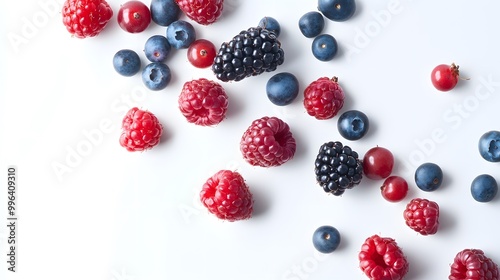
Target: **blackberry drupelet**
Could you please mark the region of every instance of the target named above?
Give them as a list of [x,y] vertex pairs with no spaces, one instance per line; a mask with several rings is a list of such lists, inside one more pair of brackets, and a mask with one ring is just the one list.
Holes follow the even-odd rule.
[[340,141],[324,143],[320,148],[315,161],[315,169],[316,179],[325,192],[338,196],[342,195],[346,189],[350,189],[361,182],[363,169],[357,153],[348,146],[344,146]]
[[271,72],[284,62],[284,52],[274,32],[260,27],[253,27],[242,31],[231,40],[227,42],[222,43],[217,55],[212,65],[212,70],[218,79],[224,82],[233,81],[239,81],[247,77],[254,76],[267,72]]

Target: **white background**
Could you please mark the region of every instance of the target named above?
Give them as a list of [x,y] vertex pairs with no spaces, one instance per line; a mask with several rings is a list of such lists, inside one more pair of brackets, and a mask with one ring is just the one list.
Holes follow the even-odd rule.
[[[488,130],[499,130],[500,77],[498,28],[500,3],[495,1],[415,1],[405,0],[357,1],[358,11],[349,21],[338,23],[327,20],[325,30],[337,39],[340,49],[338,56],[330,62],[316,61],[310,50],[312,39],[304,38],[297,27],[301,14],[316,10],[316,1],[226,0],[224,13],[218,22],[209,26],[194,25],[199,38],[209,39],[217,45],[230,39],[240,31],[256,25],[263,16],[272,16],[280,22],[282,31],[279,39],[285,52],[285,62],[275,73],[287,71],[296,75],[300,83],[301,94],[290,106],[276,107],[266,98],[265,85],[271,73],[223,85],[229,97],[229,109],[226,120],[216,127],[199,127],[186,122],[177,107],[177,99],[184,82],[202,77],[216,80],[210,69],[196,69],[188,63],[185,50],[173,51],[168,61],[173,77],[168,87],[160,92],[149,91],[143,85],[139,74],[128,78],[117,75],[112,66],[112,55],[123,47],[136,50],[146,64],[143,47],[148,36],[165,33],[165,28],[153,24],[142,34],[128,34],[117,26],[116,17],[121,1],[109,1],[115,14],[104,32],[96,37],[83,40],[72,38],[61,23],[62,0],[1,1],[2,34],[0,111],[1,209],[6,209],[6,177],[8,164],[18,166],[18,273],[7,273],[7,263],[2,261],[0,279],[138,280],[143,279],[367,279],[358,267],[357,255],[364,240],[374,234],[395,238],[410,262],[410,271],[405,279],[446,279],[455,254],[465,248],[483,249],[495,262],[500,263],[499,224],[500,199],[478,204],[470,195],[470,184],[477,175],[487,173],[500,180],[499,165],[482,160],[477,149],[478,138]],[[407,198],[399,203],[388,203],[380,194],[381,181],[364,180],[360,185],[339,197],[328,195],[314,182],[314,159],[320,144],[338,139],[363,155],[370,148],[378,145],[391,149],[396,159],[394,175],[403,176],[411,184]],[[342,139],[336,127],[337,117],[321,122],[307,115],[302,105],[302,92],[309,83],[322,76],[337,76],[347,96],[342,111],[356,109],[367,113],[371,123],[370,132],[357,142]],[[282,166],[268,169],[249,166],[239,152],[239,138],[252,121],[265,115],[279,117],[288,123],[297,142],[295,158]],[[255,197],[255,213],[253,219],[231,223],[219,221],[199,205],[198,193],[205,180],[220,169],[235,169],[243,175]],[[149,110],[158,116],[165,129],[160,146],[143,153],[129,153],[119,145],[120,123],[126,111],[133,106]],[[435,200],[441,206],[440,229],[434,236],[422,236],[405,226],[402,214],[406,203],[415,196]],[[422,162],[435,162],[443,168],[445,178],[442,187],[433,193],[425,193],[416,187],[412,177],[416,168]],[[437,92],[430,83],[430,72],[438,63],[458,63],[463,78],[452,92]],[[336,252],[326,255],[315,252],[311,241],[313,230],[324,224],[335,226],[342,234],[342,243]],[[2,260],[6,260],[7,227],[0,226]],[[6,224],[6,210],[1,210],[3,219]]]

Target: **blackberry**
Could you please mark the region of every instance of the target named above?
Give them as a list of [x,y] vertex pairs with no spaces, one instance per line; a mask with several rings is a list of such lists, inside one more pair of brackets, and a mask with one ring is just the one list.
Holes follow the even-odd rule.
[[224,82],[233,81],[239,81],[247,77],[254,76],[267,72],[271,72],[284,62],[284,52],[274,32],[260,27],[253,27],[242,31],[231,40],[227,42],[222,43],[212,65],[212,70],[218,79]]
[[342,195],[346,189],[350,189],[361,182],[363,169],[361,161],[359,160],[357,152],[353,151],[349,146],[344,146],[340,141],[324,143],[320,148],[315,161],[315,168],[316,180],[325,192],[338,196]]

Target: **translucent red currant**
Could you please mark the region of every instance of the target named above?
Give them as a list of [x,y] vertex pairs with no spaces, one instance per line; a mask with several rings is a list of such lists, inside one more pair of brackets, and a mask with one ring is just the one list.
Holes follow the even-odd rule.
[[188,49],[187,54],[188,61],[194,66],[198,68],[206,68],[212,65],[216,54],[216,49],[214,44],[208,40],[204,39],[198,39],[191,43]]
[[433,86],[437,89],[441,91],[448,91],[454,88],[458,82],[459,74],[459,66],[452,63],[451,65],[441,64],[435,67],[432,71],[431,75],[431,79]]
[[384,198],[388,201],[393,202],[398,202],[404,199],[408,192],[408,184],[406,180],[402,177],[393,175],[385,179],[384,183],[381,187],[381,193]]
[[138,33],[143,31],[150,25],[151,19],[151,14],[148,6],[146,6],[143,2],[135,0],[131,0],[122,4],[120,8],[117,16],[117,20],[120,27],[124,30],[131,33]]
[[377,146],[368,150],[365,154],[363,160],[363,171],[366,176],[371,179],[377,180],[387,178],[392,172],[394,164],[394,158],[392,153],[388,149],[381,147]]

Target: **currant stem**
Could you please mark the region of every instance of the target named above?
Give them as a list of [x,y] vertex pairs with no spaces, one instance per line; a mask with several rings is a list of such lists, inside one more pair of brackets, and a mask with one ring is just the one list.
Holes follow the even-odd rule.
[[451,71],[461,80],[470,80],[470,78],[464,78],[460,76],[459,67],[459,65],[457,65],[454,63],[452,63],[450,67],[451,67]]

